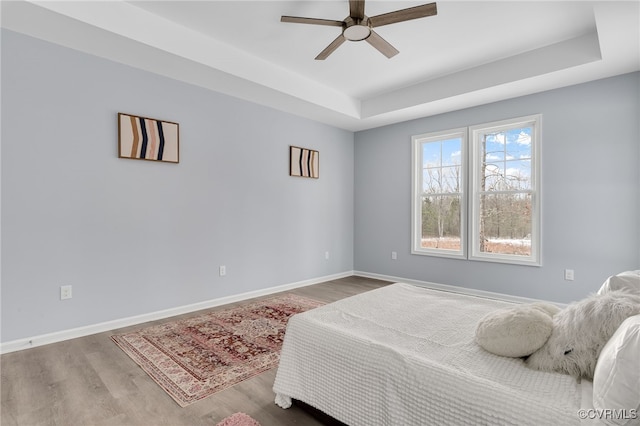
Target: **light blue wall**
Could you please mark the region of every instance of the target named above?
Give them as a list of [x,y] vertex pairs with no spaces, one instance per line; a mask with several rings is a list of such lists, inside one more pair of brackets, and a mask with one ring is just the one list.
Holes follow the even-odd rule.
[[[637,73],[357,133],[348,132],[8,31],[2,30],[2,317],[2,342],[74,328],[353,270],[564,302],[577,299],[596,289],[607,276],[624,269],[640,268],[639,80]],[[410,135],[537,113],[543,113],[543,268],[473,262],[410,255]],[[117,159],[117,111],[180,122],[181,163],[177,165]],[[289,144],[320,150],[320,180],[290,178],[287,171]],[[59,286],[73,284],[73,300],[59,301]],[[568,283],[561,278],[565,267],[576,270],[576,280]],[[227,266],[227,277],[218,277],[218,265]],[[398,260],[391,261],[390,251],[398,251]]]
[[[639,126],[640,72],[616,77],[361,132],[355,134],[355,270],[378,274],[562,302],[579,299],[598,288],[607,276],[628,269],[640,269],[640,174],[639,170],[640,146]],[[411,158],[410,139],[413,135],[528,115],[542,113],[542,219],[543,243],[542,268],[410,255]],[[575,269],[575,281],[564,281],[564,268]],[[390,251],[398,251],[398,260],[391,260]]]
[[[353,270],[353,133],[331,127],[5,30],[2,31],[2,342],[108,321]],[[117,112],[122,112],[178,122],[180,126],[180,165],[117,159]],[[293,178],[288,175],[289,144],[320,150],[320,179]],[[59,301],[60,285],[73,285],[73,299]],[[226,265],[227,277],[218,277],[218,265]]]

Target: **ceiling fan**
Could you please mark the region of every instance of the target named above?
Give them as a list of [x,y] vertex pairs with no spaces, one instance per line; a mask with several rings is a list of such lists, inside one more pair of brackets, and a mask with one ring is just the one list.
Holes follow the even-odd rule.
[[350,15],[342,21],[324,19],[286,16],[281,16],[281,22],[309,24],[342,27],[342,33],[321,52],[315,59],[324,60],[340,46],[345,40],[356,41],[365,40],[389,59],[400,52],[375,32],[372,28],[386,25],[430,16],[437,15],[436,2],[369,17],[364,14],[365,0],[349,0]]

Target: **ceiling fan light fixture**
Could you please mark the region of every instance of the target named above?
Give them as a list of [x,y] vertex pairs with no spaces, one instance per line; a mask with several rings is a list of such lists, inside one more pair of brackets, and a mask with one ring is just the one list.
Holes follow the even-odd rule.
[[343,35],[347,40],[354,41],[359,41],[364,40],[370,36],[371,30],[368,25],[355,24],[357,25],[352,25],[344,29]]
[[314,58],[318,60],[324,60],[346,41],[360,41],[365,40],[387,58],[391,58],[400,52],[372,29],[382,26],[435,15],[437,11],[436,2],[394,11],[371,17],[365,16],[365,0],[349,0],[349,15],[343,21],[314,18],[309,18],[283,15],[280,22],[298,23],[342,27],[342,33]]

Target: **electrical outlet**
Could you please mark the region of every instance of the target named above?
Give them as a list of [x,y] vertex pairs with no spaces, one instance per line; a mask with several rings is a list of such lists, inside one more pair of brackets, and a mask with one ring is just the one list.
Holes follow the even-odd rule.
[[330,255],[329,251],[326,251],[325,254],[325,260],[329,260],[330,259]]
[[60,287],[60,300],[63,300],[72,298],[72,286],[70,285],[65,285]]
[[573,281],[574,279],[574,270],[570,269],[565,269],[564,274],[564,279],[568,281]]
[[219,268],[219,275],[221,276],[225,276],[226,274],[226,267],[225,265],[221,265]]
[[393,260],[397,260],[397,253],[396,251],[392,251],[391,254],[391,259]]

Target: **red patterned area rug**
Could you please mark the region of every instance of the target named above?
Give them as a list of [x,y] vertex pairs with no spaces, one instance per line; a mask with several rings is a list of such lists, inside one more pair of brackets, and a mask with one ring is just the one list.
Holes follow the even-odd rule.
[[182,407],[186,406],[277,366],[279,359],[287,321],[293,315],[320,306],[325,303],[289,294],[268,299],[246,303],[237,307],[212,312],[195,317],[161,324],[125,334],[111,336],[114,342],[129,356]]
[[224,419],[215,426],[262,426],[256,420],[246,414],[238,412]]

